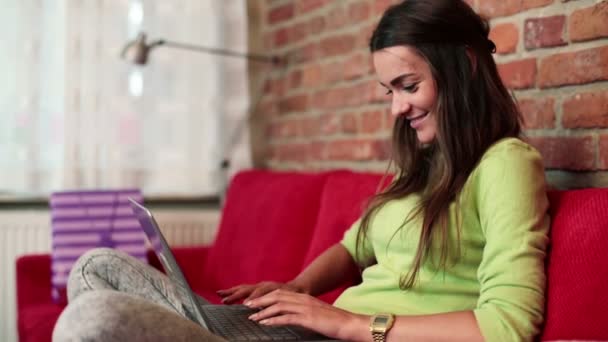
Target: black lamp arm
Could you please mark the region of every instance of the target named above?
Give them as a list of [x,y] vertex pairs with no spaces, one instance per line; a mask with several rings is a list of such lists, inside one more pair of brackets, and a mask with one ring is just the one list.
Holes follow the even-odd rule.
[[150,48],[158,46],[165,46],[169,47],[213,54],[232,57],[238,57],[256,61],[270,63],[275,64],[280,64],[280,59],[275,56],[270,56],[255,54],[250,54],[217,48],[213,48],[189,44],[183,43],[164,40],[160,39],[149,44]]

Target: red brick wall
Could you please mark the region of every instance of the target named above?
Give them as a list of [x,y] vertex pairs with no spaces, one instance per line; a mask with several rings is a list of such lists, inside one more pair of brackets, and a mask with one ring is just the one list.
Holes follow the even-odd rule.
[[[389,104],[374,76],[367,45],[372,28],[391,0],[264,0],[260,6],[262,22],[260,44],[266,53],[287,56],[287,67],[264,74],[264,92],[254,116],[263,121],[264,139],[253,144],[263,145],[265,165],[271,168],[315,170],[344,167],[354,169],[383,171],[389,154],[388,140],[392,123],[388,111]],[[518,99],[526,121],[526,135],[543,154],[550,181],[558,187],[608,186],[608,49],[608,0],[468,0],[474,9],[491,20],[491,37],[497,45],[496,59],[502,78]]]

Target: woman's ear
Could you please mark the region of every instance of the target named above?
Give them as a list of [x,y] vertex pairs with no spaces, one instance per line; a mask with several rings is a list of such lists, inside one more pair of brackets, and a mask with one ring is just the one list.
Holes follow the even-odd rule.
[[467,46],[465,47],[465,51],[469,60],[471,67],[473,75],[470,76],[472,76],[476,74],[477,64],[477,59],[476,55],[472,49],[471,47]]

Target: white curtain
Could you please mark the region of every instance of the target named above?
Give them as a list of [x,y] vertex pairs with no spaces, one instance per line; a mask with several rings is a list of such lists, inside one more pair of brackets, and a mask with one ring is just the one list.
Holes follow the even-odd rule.
[[118,57],[122,46],[144,30],[150,39],[160,38],[192,44],[247,51],[246,1],[184,0],[161,1],[149,0],[100,0],[92,1],[70,0],[47,1],[29,0],[0,0],[4,4],[0,16],[0,48],[0,68],[3,76],[0,80],[0,192],[6,197],[29,195],[45,196],[52,191],[66,189],[140,187],[146,196],[179,197],[221,194],[226,177],[220,168],[222,158],[231,160],[230,174],[250,166],[248,129],[244,129],[249,103],[246,61],[162,47],[153,50],[148,66],[133,67]]

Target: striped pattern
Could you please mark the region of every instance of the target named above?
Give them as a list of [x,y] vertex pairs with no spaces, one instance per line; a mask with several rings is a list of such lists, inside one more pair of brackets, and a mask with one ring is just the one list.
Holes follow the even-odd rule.
[[115,248],[126,252],[141,260],[146,261],[145,237],[138,221],[134,215],[128,203],[129,197],[141,203],[143,199],[141,192],[135,188],[130,190],[66,191],[53,193],[50,200],[52,236],[52,296],[55,301],[64,301],[67,278],[72,267],[77,258],[88,250],[97,247],[106,247]]

